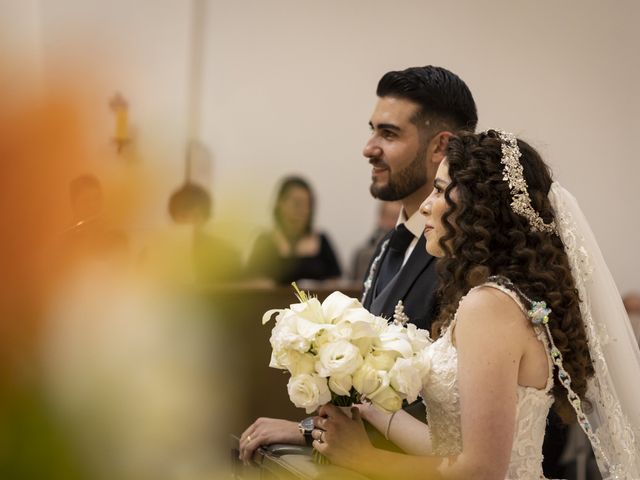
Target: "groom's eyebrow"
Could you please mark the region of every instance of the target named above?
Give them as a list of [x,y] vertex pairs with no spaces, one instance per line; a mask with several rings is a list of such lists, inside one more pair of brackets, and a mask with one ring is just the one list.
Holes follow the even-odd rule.
[[393,124],[387,123],[382,123],[375,125],[371,122],[369,122],[369,125],[372,130],[375,129],[386,129],[396,131],[398,132],[402,130],[397,126]]

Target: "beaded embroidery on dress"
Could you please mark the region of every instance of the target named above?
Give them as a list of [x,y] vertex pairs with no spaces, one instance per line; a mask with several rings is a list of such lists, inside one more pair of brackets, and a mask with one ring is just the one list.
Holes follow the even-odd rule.
[[[430,427],[433,454],[443,456],[460,453],[462,449],[459,394],[457,384],[457,352],[451,337],[455,319],[439,338],[428,349],[431,366],[431,372],[423,387],[421,394],[427,408],[427,420]],[[531,387],[518,386],[515,430],[510,462],[506,479],[524,480],[544,478],[542,470],[542,450],[547,416],[553,403],[551,391],[553,386],[552,365],[549,361],[549,374],[546,387],[541,390]],[[501,285],[494,283],[485,283],[479,287],[490,287],[498,289],[506,294],[516,302],[525,315],[525,322],[527,312],[515,293]],[[548,353],[549,346],[544,333],[540,328],[533,327]]]

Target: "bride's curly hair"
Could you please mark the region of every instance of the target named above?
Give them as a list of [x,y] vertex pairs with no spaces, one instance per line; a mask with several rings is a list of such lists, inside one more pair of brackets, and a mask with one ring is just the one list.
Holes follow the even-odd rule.
[[[452,321],[461,299],[470,289],[487,281],[489,276],[496,275],[506,277],[524,294],[533,300],[545,300],[552,311],[548,322],[555,344],[562,354],[564,366],[571,377],[573,390],[584,400],[588,378],[594,374],[588,350],[587,341],[579,306],[580,301],[561,238],[554,234],[532,231],[527,219],[515,213],[510,206],[512,200],[508,183],[504,178],[501,151],[502,142],[494,130],[479,134],[463,133],[450,138],[446,160],[451,181],[443,193],[449,208],[442,218],[445,234],[438,242],[445,256],[439,260],[438,268],[440,279],[439,297],[442,308],[433,326],[435,337]],[[554,213],[547,196],[552,182],[550,171],[538,153],[525,142],[518,140],[524,174],[533,208],[547,224],[554,219]],[[555,410],[566,423],[576,417],[567,399],[567,392],[559,382],[556,370],[554,377]]]

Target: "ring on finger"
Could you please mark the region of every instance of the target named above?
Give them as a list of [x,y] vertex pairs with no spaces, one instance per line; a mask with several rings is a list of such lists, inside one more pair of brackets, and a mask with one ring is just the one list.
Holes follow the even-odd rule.
[[247,435],[247,442],[250,442],[251,440],[251,435]]

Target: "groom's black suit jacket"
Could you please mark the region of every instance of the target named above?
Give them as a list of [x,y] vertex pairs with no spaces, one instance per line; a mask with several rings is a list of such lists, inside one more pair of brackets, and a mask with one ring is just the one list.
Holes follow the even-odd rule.
[[[391,319],[398,301],[403,301],[404,311],[409,318],[410,323],[416,324],[419,328],[430,329],[433,318],[436,312],[436,301],[435,294],[437,287],[436,259],[425,251],[426,239],[421,235],[413,251],[398,274],[387,287],[374,298],[380,265],[384,260],[384,255],[388,254],[388,248],[385,252],[379,263],[367,295],[363,300],[363,304],[371,313]],[[381,248],[385,241],[391,237],[392,230],[380,241],[369,265],[368,273],[374,260],[380,253]]]
[[[388,248],[380,259],[370,287],[363,301],[363,306],[375,315],[392,319],[398,300],[403,302],[405,314],[409,317],[409,322],[413,323],[420,328],[430,330],[437,309],[435,292],[437,288],[436,259],[425,250],[426,238],[421,235],[412,253],[396,276],[384,290],[375,295],[377,278],[383,258],[388,252]],[[365,422],[370,439],[376,447],[397,451],[402,451],[391,442],[386,440],[380,432]],[[426,412],[421,399],[410,405],[405,405],[405,410],[422,422],[426,422]],[[390,231],[379,243],[368,268],[366,278],[368,278],[374,259],[379,256],[382,246],[394,231]]]

